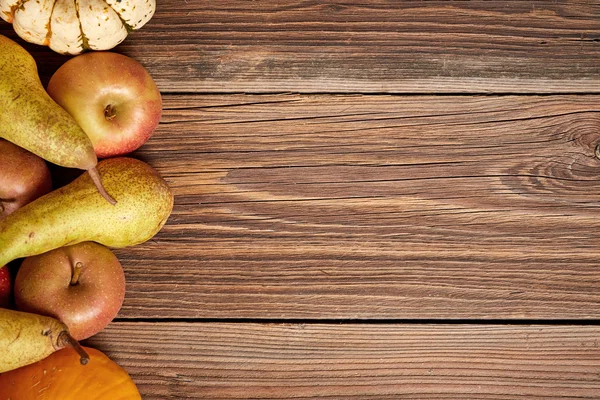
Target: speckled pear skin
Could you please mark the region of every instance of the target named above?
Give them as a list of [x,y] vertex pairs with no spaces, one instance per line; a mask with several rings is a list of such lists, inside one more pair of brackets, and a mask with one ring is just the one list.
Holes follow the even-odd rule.
[[90,140],[74,119],[49,96],[40,82],[35,61],[25,49],[7,37],[0,35],[0,111],[0,136],[50,162],[62,166],[87,170],[97,165],[97,158]]
[[109,247],[118,248],[140,244],[152,238],[165,224],[173,208],[174,197],[167,184],[152,167],[143,161],[126,157],[104,159],[96,166],[106,189],[117,201],[116,205],[109,204],[98,192],[87,172],[83,174],[71,183],[39,198],[16,211],[0,221],[0,265],[4,265],[15,259],[36,255],[61,247],[87,241],[93,241]]
[[56,319],[35,314],[5,309],[0,308],[0,374],[41,360],[65,346],[58,339],[61,332],[67,331],[67,327]]

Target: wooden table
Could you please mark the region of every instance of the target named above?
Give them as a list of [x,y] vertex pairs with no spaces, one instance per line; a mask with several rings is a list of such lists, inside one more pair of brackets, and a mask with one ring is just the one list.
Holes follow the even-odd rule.
[[[600,399],[600,147],[600,4],[596,1],[469,1],[435,2],[378,0],[328,1],[161,0],[153,20],[114,50],[140,61],[152,74],[164,95],[164,117],[153,138],[132,156],[148,161],[168,181],[176,196],[175,210],[164,229],[149,243],[115,251],[126,270],[127,298],[116,321],[86,343],[107,353],[131,374],[145,399]],[[44,83],[66,58],[41,47],[26,45],[36,58]],[[0,24],[0,33],[17,39],[8,24]]]

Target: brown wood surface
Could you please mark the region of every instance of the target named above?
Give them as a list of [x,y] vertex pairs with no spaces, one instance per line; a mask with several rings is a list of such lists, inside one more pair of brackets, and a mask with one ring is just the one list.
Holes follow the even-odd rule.
[[[160,0],[154,17],[144,28],[131,34],[117,50],[133,57],[148,67],[163,92],[314,92],[479,93],[497,92],[533,93],[600,92],[600,3],[596,1],[407,1],[385,0],[320,1],[278,0],[263,1],[231,0]],[[65,59],[46,57],[49,51],[37,46],[28,46],[38,59],[51,59],[39,65],[45,78]],[[0,21],[0,34],[11,34],[9,25]]]
[[[600,327],[600,267],[600,3],[596,1],[398,1],[392,0],[326,1],[160,0],[154,18],[115,49],[144,64],[164,94],[164,117],[153,138],[133,155],[152,164],[168,182],[177,197],[174,212],[164,229],[148,243],[115,251],[126,271],[127,295],[117,321],[85,343],[101,349],[131,373],[145,399],[495,399],[598,399],[600,395]],[[67,58],[19,40],[9,25],[0,21],[0,33],[19,41],[35,56],[43,84]],[[55,181],[64,183],[73,175],[54,167]]]
[[400,325],[230,324],[216,323],[200,324],[178,323],[117,323],[88,343],[103,350],[129,371],[147,400],[156,399],[437,399],[451,400],[560,399],[597,399],[600,392],[600,350],[598,346],[600,328],[589,326],[546,326]]
[[153,138],[135,155],[151,163],[165,178],[176,193],[175,210],[162,232],[147,244],[117,251],[127,271],[129,285],[121,317],[236,318],[386,319],[505,318],[559,319],[598,318],[600,314],[600,275],[599,162],[594,151],[600,140],[599,96],[515,97],[442,97],[253,95],[193,96],[165,96],[163,121]]

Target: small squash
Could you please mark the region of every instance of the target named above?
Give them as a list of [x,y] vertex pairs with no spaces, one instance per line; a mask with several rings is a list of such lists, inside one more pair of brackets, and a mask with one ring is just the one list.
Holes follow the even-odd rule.
[[0,374],[0,400],[67,400],[71,399],[86,400],[142,400],[138,390],[126,371],[100,351],[92,348],[84,347],[90,358],[88,365],[81,365],[79,356],[72,348],[67,348],[57,351],[41,361],[7,372]]
[[156,0],[0,0],[0,17],[13,25],[14,30],[20,37],[29,42],[48,46],[57,53],[75,55],[89,49],[94,50],[109,50],[123,41],[131,30],[139,29],[150,20],[154,13],[156,5]]

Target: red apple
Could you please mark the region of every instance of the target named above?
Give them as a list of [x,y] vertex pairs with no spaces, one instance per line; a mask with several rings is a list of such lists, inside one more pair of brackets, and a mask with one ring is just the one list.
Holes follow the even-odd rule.
[[70,113],[90,138],[98,157],[107,157],[127,154],[138,148],[148,140],[157,126],[161,117],[162,103],[160,92],[147,70],[138,62],[126,56],[110,52],[89,52],[70,59],[59,68],[51,78],[47,90],[51,97],[60,105]]
[[12,304],[12,294],[11,287],[12,289],[10,271],[8,267],[9,266],[5,266],[0,269],[0,308],[11,308]]
[[64,247],[36,256],[25,258],[16,276],[14,287],[14,296],[17,309],[24,311],[55,317],[65,323],[76,340],[83,340],[104,329],[118,313],[123,303],[125,291],[125,280],[123,270],[117,258],[108,248],[93,242],[84,242],[75,245]]
[[16,145],[3,139],[0,139],[0,219],[8,215],[24,205],[49,192],[52,185],[51,175],[47,165],[43,159]]

